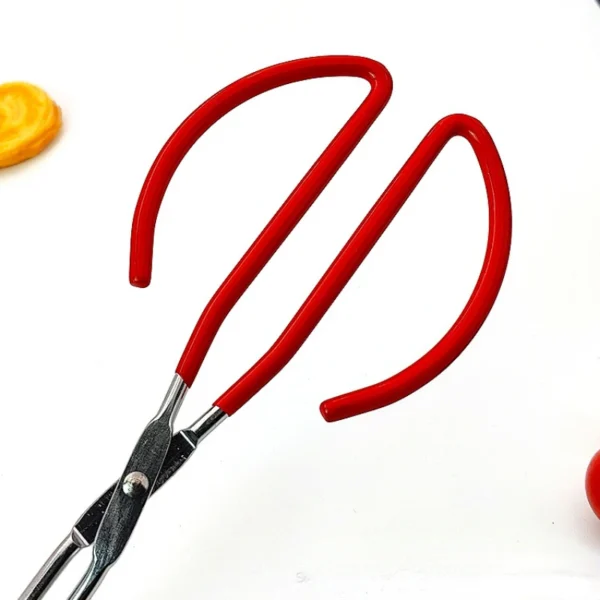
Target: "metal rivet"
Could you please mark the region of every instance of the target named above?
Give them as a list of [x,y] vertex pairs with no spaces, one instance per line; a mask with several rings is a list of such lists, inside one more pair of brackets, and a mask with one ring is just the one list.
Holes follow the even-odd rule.
[[144,473],[138,472],[131,472],[125,478],[123,484],[123,492],[130,497],[135,497],[148,491],[150,484],[148,478]]

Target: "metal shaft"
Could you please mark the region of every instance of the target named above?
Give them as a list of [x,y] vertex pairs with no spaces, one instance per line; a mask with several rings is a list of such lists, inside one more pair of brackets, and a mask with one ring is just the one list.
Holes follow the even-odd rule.
[[[117,481],[87,509],[76,522],[70,535],[60,544],[21,595],[18,600],[42,600],[52,585],[76,553],[94,543],[101,522],[118,484]],[[184,465],[194,452],[199,444],[227,418],[227,414],[217,407],[212,407],[189,427],[178,432],[171,440],[168,452],[152,493],[159,489]],[[88,573],[80,585],[94,592],[101,580],[92,586],[93,574]]]
[[75,555],[83,548],[88,545],[79,536],[74,528],[69,535],[61,543],[52,554],[34,578],[29,585],[19,597],[19,600],[40,600],[46,593],[53,582],[63,571]]
[[70,600],[86,600],[94,594],[107,572],[122,554],[135,528],[145,505],[152,492],[162,468],[173,436],[173,422],[180,408],[188,388],[180,376],[176,374],[158,413],[147,426],[138,441],[110,501],[99,527],[94,546],[93,560],[86,574],[70,597]]
[[95,593],[104,579],[109,569],[112,565],[107,566],[98,562],[94,555],[94,559],[88,570],[71,596],[70,595],[70,600],[89,600]]

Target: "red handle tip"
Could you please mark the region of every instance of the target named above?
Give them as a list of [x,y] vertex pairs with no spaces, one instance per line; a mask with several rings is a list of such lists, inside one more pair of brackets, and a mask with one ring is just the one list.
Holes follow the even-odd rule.
[[[322,416],[326,422],[331,423],[343,420],[367,412],[361,407],[357,406],[351,402],[340,401],[340,397],[336,397],[322,402],[319,409]],[[371,408],[367,410],[375,410]]]
[[328,408],[328,404],[326,400],[325,402],[321,403],[320,407],[319,407],[321,415],[326,422],[333,422],[337,420],[329,413]]
[[130,284],[135,287],[141,288],[145,288],[149,286],[150,282],[149,278],[140,277],[136,276],[130,276]]

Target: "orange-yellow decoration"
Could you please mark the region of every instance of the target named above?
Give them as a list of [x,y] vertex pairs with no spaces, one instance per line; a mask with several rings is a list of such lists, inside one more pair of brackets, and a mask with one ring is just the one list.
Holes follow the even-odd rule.
[[14,165],[37,155],[44,150],[57,135],[62,125],[61,110],[43,90],[31,84],[22,82],[13,82],[0,85],[0,168]]

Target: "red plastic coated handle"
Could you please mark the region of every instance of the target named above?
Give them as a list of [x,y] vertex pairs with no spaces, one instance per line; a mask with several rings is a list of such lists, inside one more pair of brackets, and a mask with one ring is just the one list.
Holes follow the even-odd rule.
[[[502,163],[491,136],[480,122],[466,115],[453,115],[443,119],[430,131],[370,211],[273,346],[214,403],[231,416],[270,381],[292,358],[325,314],[450,139],[456,136],[464,137],[473,147],[483,173],[489,204],[489,236],[483,267],[475,288],[461,315],[442,339],[424,356],[398,374],[380,383],[322,402],[321,412],[326,421],[336,421],[388,405],[418,390],[446,369],[464,350],[479,330],[494,304],[502,283],[509,258],[512,222],[509,191]],[[147,286],[150,280],[154,229],[161,202],[169,182],[180,162],[199,137],[221,117],[250,98],[281,85],[317,77],[350,76],[365,78],[371,85],[371,92],[308,172],[216,292],[200,317],[177,368],[178,374],[191,386],[219,328],[232,308],[336,173],[386,105],[392,90],[391,76],[381,64],[361,57],[331,56],[304,59],[276,65],[250,75],[225,88],[202,105],[180,126],[160,152],[145,182],[137,206],[132,229],[130,279],[132,285]]]

